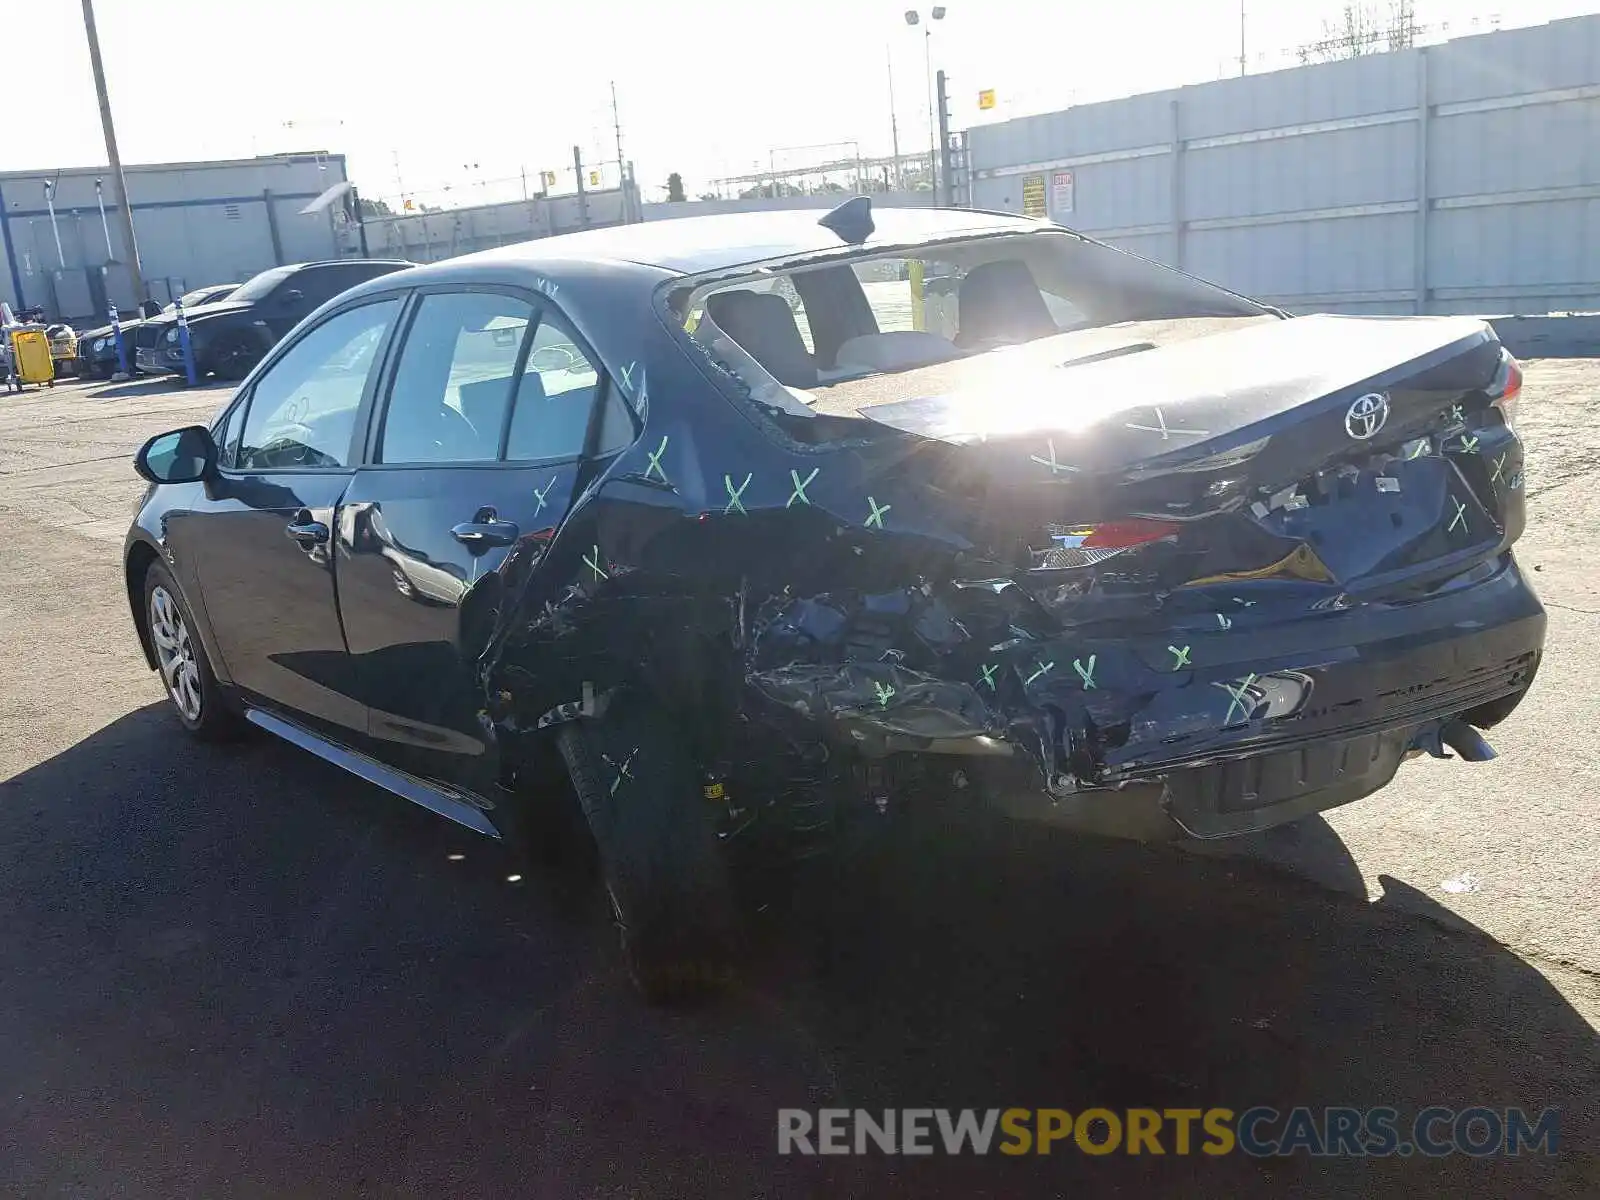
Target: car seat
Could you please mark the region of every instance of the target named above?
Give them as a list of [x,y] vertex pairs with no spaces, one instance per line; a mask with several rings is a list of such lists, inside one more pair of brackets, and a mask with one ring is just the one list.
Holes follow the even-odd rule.
[[1007,344],[1027,341],[1060,332],[1025,262],[1014,259],[1005,259],[979,265],[967,273],[958,290],[958,323],[955,344],[964,349],[995,343]]
[[779,382],[789,387],[812,388],[820,384],[815,359],[806,348],[790,305],[781,295],[737,289],[711,295],[706,302],[706,310],[712,321]]

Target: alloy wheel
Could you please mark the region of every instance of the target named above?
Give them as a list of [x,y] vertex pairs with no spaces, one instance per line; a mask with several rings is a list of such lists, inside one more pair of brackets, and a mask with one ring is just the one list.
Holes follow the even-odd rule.
[[157,586],[152,590],[149,603],[151,632],[163,681],[174,704],[189,723],[198,722],[202,713],[201,679],[196,648],[179,605],[165,587]]

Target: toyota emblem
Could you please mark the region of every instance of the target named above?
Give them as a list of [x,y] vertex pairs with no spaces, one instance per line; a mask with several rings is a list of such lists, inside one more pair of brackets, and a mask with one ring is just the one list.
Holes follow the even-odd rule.
[[1347,410],[1345,421],[1346,431],[1352,439],[1367,440],[1376,435],[1383,428],[1389,414],[1389,399],[1384,393],[1369,393],[1358,398]]

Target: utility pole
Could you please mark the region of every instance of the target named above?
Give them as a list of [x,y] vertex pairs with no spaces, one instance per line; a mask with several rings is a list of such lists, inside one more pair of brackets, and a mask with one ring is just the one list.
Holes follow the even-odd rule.
[[897,118],[892,69],[892,52],[886,45],[886,62],[888,74],[889,103],[891,123],[892,151],[894,158],[894,186],[898,191],[902,186],[899,145],[898,143]]
[[404,189],[398,149],[394,147],[392,154],[396,187],[400,202],[400,211],[403,215],[406,210],[407,197]]
[[621,215],[623,223],[630,223],[632,219],[631,200],[629,194],[626,164],[623,152],[623,143],[615,83],[613,79],[610,83],[619,180],[620,198],[622,209]]
[[937,125],[934,106],[935,102],[934,81],[931,63],[931,28],[926,28],[925,33],[925,67],[927,78],[929,111],[928,112],[930,145],[929,146],[929,180],[936,206],[939,184],[938,180],[936,151]]
[[934,194],[935,205],[947,207],[954,207],[952,182],[953,178],[949,125],[947,81],[945,72],[941,68],[936,75],[937,120],[939,143],[939,182]]
[[82,0],[84,21],[113,187],[113,198],[119,212],[126,249],[126,263],[136,303],[141,303],[149,297],[145,286],[127,192],[124,172],[117,144],[95,22],[92,0]]
[[589,224],[587,201],[583,171],[582,153],[580,145],[573,145],[573,158],[577,190],[578,220],[581,228],[587,228]]
[[1246,25],[1246,0],[1240,0],[1239,11],[1239,61],[1240,77],[1246,76],[1247,71],[1247,65],[1245,31]]

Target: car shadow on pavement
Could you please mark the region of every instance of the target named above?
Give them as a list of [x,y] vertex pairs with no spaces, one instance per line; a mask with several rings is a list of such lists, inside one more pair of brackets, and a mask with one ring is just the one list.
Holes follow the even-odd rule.
[[[1250,862],[1070,838],[1041,828],[982,821],[909,823],[876,861],[834,871],[828,899],[764,942],[732,995],[703,1009],[652,1011],[631,995],[597,904],[576,916],[502,850],[264,736],[212,747],[186,740],[162,705],[134,712],[0,787],[0,1194],[103,1196],[1006,1196],[1033,1195],[1339,1196],[1594,1195],[1597,1033],[1539,972],[1485,938],[1444,929]],[[1427,1105],[1562,1108],[1560,1152],[1555,1158],[1253,1159],[1237,1155],[1087,1156],[1065,1141],[1047,1158],[778,1158],[778,1108],[1245,1107],[1392,1106],[1406,1119]]]
[[146,397],[191,391],[199,397],[229,385],[205,377],[191,387],[181,375],[166,375],[155,377],[136,377],[126,382],[110,384],[85,384],[84,395],[91,399],[112,399]]

